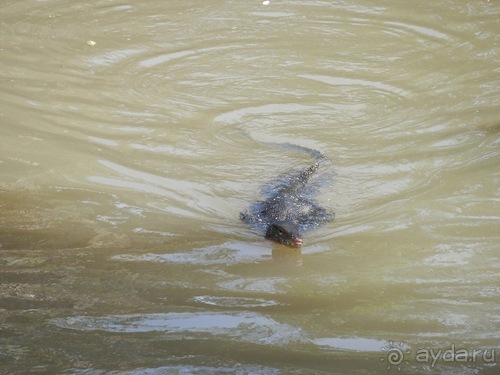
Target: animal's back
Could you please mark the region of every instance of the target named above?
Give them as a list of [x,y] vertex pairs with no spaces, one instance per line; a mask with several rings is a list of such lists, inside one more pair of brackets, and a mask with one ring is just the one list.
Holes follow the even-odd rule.
[[300,244],[302,243],[301,236],[302,232],[313,228],[325,222],[330,221],[334,218],[334,213],[330,212],[319,206],[307,189],[311,176],[316,173],[322,162],[327,160],[321,152],[298,145],[288,144],[282,144],[287,147],[304,151],[315,157],[315,163],[299,172],[293,172],[285,178],[285,183],[278,184],[274,191],[268,191],[269,195],[267,199],[252,204],[248,210],[240,214],[242,220],[255,227],[266,231],[266,238],[279,242],[284,243],[281,239],[276,239],[268,235],[270,226],[276,226],[286,228],[286,232],[293,232],[294,236],[300,239]]

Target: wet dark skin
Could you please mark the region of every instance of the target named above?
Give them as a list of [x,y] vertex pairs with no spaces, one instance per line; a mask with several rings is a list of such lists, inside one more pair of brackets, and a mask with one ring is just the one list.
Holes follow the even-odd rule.
[[266,200],[254,203],[248,210],[240,214],[241,220],[259,229],[264,229],[266,239],[291,247],[297,247],[303,244],[302,230],[316,227],[326,222],[333,220],[335,215],[321,207],[317,203],[308,192],[307,187],[310,177],[318,170],[320,163],[326,160],[318,151],[305,148],[301,146],[294,146],[315,156],[318,160],[313,165],[297,173],[275,189]]

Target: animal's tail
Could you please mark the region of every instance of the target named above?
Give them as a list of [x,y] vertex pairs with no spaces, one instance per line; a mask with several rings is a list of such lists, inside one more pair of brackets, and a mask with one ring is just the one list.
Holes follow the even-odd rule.
[[288,148],[295,150],[298,150],[306,153],[314,157],[318,163],[323,162],[329,160],[325,155],[318,150],[299,145],[291,143],[285,142],[287,143],[281,143],[282,146]]
[[288,188],[295,187],[298,185],[305,185],[311,176],[317,171],[321,164],[325,162],[331,160],[324,155],[320,151],[303,146],[291,143],[286,142],[282,143],[278,143],[264,142],[269,145],[284,147],[295,151],[299,151],[304,152],[314,157],[315,161],[313,165],[301,171],[296,175],[291,178]]
[[331,160],[324,155],[324,154],[317,150],[296,144],[291,143],[287,142],[281,143],[267,142],[263,142],[266,144],[274,146],[278,146],[287,148],[292,150],[304,152],[314,157],[317,163],[321,163],[329,160]]

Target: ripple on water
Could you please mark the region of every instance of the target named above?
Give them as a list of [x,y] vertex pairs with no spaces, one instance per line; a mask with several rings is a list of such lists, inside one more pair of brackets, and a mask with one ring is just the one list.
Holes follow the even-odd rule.
[[216,336],[229,338],[231,340],[276,346],[284,346],[292,344],[313,344],[324,350],[338,350],[372,352],[382,351],[389,343],[383,340],[354,337],[332,337],[312,339],[303,330],[291,325],[278,322],[264,315],[252,312],[203,312],[188,312],[145,314],[132,314],[97,316],[79,316],[52,319],[50,323],[62,328],[80,331],[101,331],[127,333],[156,332],[161,333],[172,339],[187,339],[186,334],[202,334],[212,337]]
[[161,254],[155,253],[150,253],[138,255],[128,254],[113,255],[112,259],[122,261],[169,263],[200,265],[225,264],[245,263],[258,261],[270,257],[268,247],[259,246],[251,244],[235,242],[228,242],[220,245],[208,246],[200,248],[195,248],[190,251]]
[[79,316],[67,318],[57,318],[50,321],[58,327],[81,331],[102,331],[128,333],[151,332],[160,332],[170,336],[175,339],[182,335],[184,340],[186,333],[199,333],[211,336],[223,336],[234,340],[273,345],[287,345],[293,342],[299,342],[303,340],[303,334],[301,330],[291,325],[280,323],[264,315],[251,312],[183,312],[179,313],[137,314],[115,315],[108,315],[99,317]]
[[[110,371],[96,368],[88,368],[83,370],[75,369],[71,369],[71,374],[78,375],[87,375],[91,374],[96,375],[163,375],[167,374],[178,375],[213,375],[228,374],[235,375],[258,374],[281,375],[282,371],[279,369],[265,366],[255,365],[244,365],[239,362],[236,369],[234,366],[215,366],[177,365],[165,366],[150,368],[141,367],[133,370]],[[190,358],[195,359],[194,355]]]
[[193,297],[194,301],[202,304],[214,306],[227,307],[250,308],[261,307],[265,307],[281,305],[283,304],[279,302],[274,300],[261,298],[241,297],[232,297],[216,296],[205,295],[201,296],[197,296]]
[[246,292],[259,292],[269,294],[283,294],[286,292],[288,280],[287,278],[281,277],[264,278],[260,277],[258,278],[248,277],[246,278],[239,278],[232,280],[218,283],[218,287],[220,288],[237,292],[245,291]]
[[424,263],[431,266],[446,267],[467,265],[481,247],[479,244],[462,244],[454,243],[453,245],[445,244],[441,244],[435,247],[436,254],[428,257],[423,260]]
[[335,349],[356,351],[371,352],[379,352],[390,343],[384,340],[355,337],[342,338],[336,337],[329,337],[327,338],[320,338],[312,340],[313,343],[319,346],[323,349]]
[[367,89],[375,90],[379,93],[384,93],[387,95],[405,98],[406,97],[410,97],[412,93],[403,88],[398,87],[386,83],[360,79],[335,76],[318,75],[310,74],[303,74],[298,76],[300,77],[316,81],[333,86],[341,86],[348,87],[351,89],[356,89],[356,87],[362,86],[365,93]]

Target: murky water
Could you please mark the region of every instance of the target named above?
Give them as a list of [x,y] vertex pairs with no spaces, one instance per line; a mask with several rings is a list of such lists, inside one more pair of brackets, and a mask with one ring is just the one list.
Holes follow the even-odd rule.
[[[0,8],[0,214],[0,373],[132,374],[348,374],[406,373],[411,374],[497,374],[500,352],[499,205],[500,108],[499,1],[269,1],[105,1],[3,1]],[[320,150],[332,160],[321,178],[321,203],[338,214],[335,221],[307,234],[301,251],[272,245],[238,219],[239,213],[259,197],[261,186],[283,172],[310,165],[311,156],[285,148],[270,147],[265,142],[291,142]]]

